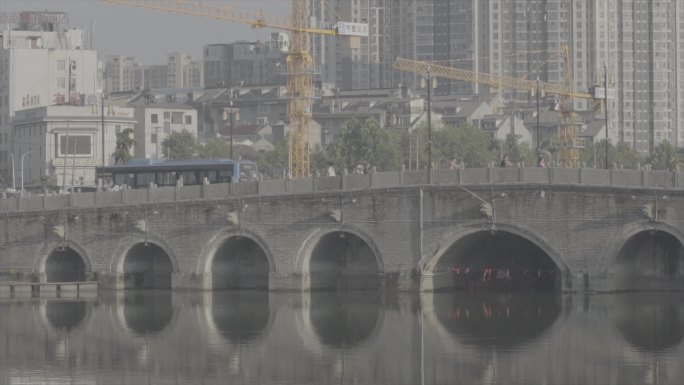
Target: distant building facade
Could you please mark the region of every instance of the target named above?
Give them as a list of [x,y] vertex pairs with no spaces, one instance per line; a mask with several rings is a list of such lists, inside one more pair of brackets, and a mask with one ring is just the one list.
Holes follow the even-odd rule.
[[201,61],[196,61],[193,56],[184,53],[174,52],[167,55],[167,88],[179,88],[202,87],[204,82],[203,79],[204,68]]
[[[11,172],[10,165],[13,139],[12,120],[18,111],[39,107],[63,104],[81,105],[95,103],[99,100],[103,87],[101,73],[96,51],[87,49],[84,31],[79,29],[61,30],[59,24],[39,23],[25,30],[19,29],[0,31],[0,176],[6,185]],[[21,154],[14,154],[16,160]],[[35,21],[41,18],[36,14]]]
[[208,88],[215,87],[266,86],[286,83],[286,78],[283,74],[286,68],[286,56],[289,49],[289,38],[287,34],[281,33],[273,33],[269,42],[252,42],[242,41],[226,44],[210,44],[204,46],[204,86]]
[[[101,113],[99,106],[74,106],[64,105],[55,106],[39,107],[17,111],[13,120],[12,127],[14,141],[11,148],[14,155],[14,174],[10,173],[10,184],[19,189],[23,181],[24,187],[40,185],[42,178],[46,178],[57,186],[84,185],[96,185],[95,168],[104,164],[114,164],[113,154],[116,144],[116,134],[128,128],[133,128],[135,123],[133,108],[105,105],[105,135],[103,143]],[[21,160],[24,156],[23,169]]]

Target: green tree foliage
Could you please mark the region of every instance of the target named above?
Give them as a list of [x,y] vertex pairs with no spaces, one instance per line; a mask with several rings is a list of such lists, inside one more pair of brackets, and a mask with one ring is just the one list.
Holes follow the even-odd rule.
[[626,144],[622,143],[615,147],[614,148],[614,152],[612,157],[609,157],[609,161],[612,163],[611,166],[614,164],[624,168],[631,169],[637,169],[640,164],[645,164],[645,158],[638,152]]
[[402,163],[401,134],[396,130],[381,128],[377,122],[371,119],[363,122],[354,119],[347,122],[341,133],[327,148],[328,159],[334,163],[336,168],[351,170],[359,164],[368,164],[379,171],[396,170],[400,168]]
[[197,140],[193,134],[186,130],[170,133],[162,142],[162,152],[167,159],[179,160],[195,158],[198,152],[199,145]]
[[679,163],[679,156],[674,146],[669,142],[664,140],[654,149],[653,153],[649,156],[648,161],[651,164],[653,169],[658,170],[674,171]]
[[259,170],[264,174],[271,177],[279,177],[283,175],[283,172],[287,172],[289,161],[289,149],[288,140],[276,143],[274,149],[264,153],[259,157],[258,162]]
[[[453,157],[461,164],[467,167],[486,167],[490,162],[496,158],[492,151],[492,141],[488,135],[480,131],[471,124],[463,124],[457,127],[442,125],[433,125],[432,140],[433,145],[432,154],[432,160],[435,167],[445,167]],[[426,126],[421,126],[418,130],[418,135],[420,135],[420,156],[421,164],[428,161],[427,148],[428,138]]]
[[127,128],[116,134],[116,146],[113,155],[116,164],[125,164],[132,158],[131,149],[135,145],[135,141],[132,136],[134,130],[130,128]]
[[504,153],[509,155],[511,162],[517,163],[523,163],[527,165],[532,165],[536,164],[536,155],[528,143],[524,142],[520,142],[520,136],[512,134],[509,134],[504,143]]
[[206,142],[205,144],[198,147],[198,157],[202,159],[230,158],[230,145],[227,141],[220,138],[215,138]]
[[[620,144],[616,147],[609,143],[608,147],[609,161],[609,168],[616,166],[628,169],[636,169],[639,164],[644,164],[645,160],[641,154],[624,144]],[[599,141],[601,142],[586,145],[581,155],[580,161],[588,167],[602,168],[606,168],[606,140]]]
[[313,175],[317,174],[323,176],[327,175],[327,168],[330,161],[328,158],[328,154],[325,152],[321,146],[316,146],[312,151],[310,158],[310,170]]

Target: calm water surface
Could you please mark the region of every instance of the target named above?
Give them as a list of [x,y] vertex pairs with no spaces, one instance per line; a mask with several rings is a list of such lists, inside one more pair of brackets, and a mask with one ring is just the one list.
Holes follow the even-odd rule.
[[656,293],[583,296],[506,295],[473,293],[381,296],[370,292],[354,293],[280,294],[258,292],[190,294],[163,292],[130,292],[77,299],[0,299],[0,384],[427,384],[684,384],[684,300],[681,294]]

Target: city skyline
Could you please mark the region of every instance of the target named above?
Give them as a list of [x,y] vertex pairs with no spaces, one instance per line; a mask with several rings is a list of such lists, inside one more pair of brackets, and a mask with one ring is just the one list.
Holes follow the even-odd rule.
[[[46,10],[66,12],[69,17],[69,26],[81,28],[88,26],[95,21],[94,46],[103,60],[108,55],[117,55],[134,56],[145,64],[165,64],[169,52],[185,52],[201,60],[203,45],[213,43],[226,43],[238,40],[259,40],[266,41],[273,30],[269,29],[257,30],[245,25],[165,13],[152,12],[147,10],[111,5],[99,0],[1,0],[0,5],[0,12],[42,11]],[[241,10],[265,10],[268,14],[279,15],[288,14],[290,7],[290,0],[211,0],[211,3],[223,3]],[[166,27],[177,24],[183,26],[179,29],[171,30]]]

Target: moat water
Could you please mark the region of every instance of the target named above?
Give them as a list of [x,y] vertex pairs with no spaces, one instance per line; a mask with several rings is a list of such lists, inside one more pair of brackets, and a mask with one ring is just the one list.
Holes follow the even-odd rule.
[[680,293],[633,293],[602,295],[560,295],[465,293],[380,295],[374,292],[320,293],[309,294],[253,292],[184,293],[127,291],[123,293],[101,293],[88,298],[0,299],[0,384],[330,384],[684,384],[684,296]]

